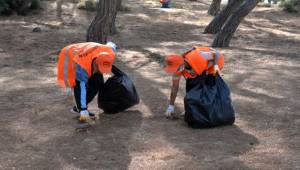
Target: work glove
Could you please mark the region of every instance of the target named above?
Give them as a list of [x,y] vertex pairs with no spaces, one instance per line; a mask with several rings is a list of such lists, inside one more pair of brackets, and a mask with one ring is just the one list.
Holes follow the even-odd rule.
[[79,121],[83,123],[95,124],[93,123],[95,123],[94,120],[91,119],[90,114],[88,111],[89,110],[81,110],[80,112],[80,116]]
[[169,118],[173,117],[174,111],[174,105],[169,105],[165,113],[166,117]]

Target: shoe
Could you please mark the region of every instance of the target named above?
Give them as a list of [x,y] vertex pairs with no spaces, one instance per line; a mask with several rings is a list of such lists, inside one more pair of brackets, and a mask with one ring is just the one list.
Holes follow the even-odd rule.
[[[80,112],[79,109],[75,106],[74,105],[72,109],[70,109],[70,112],[74,114],[78,117],[80,116]],[[91,119],[95,119],[95,114],[94,113],[90,113],[89,111],[89,117],[90,115]]]
[[80,116],[79,110],[78,110],[76,106],[72,106],[74,107],[71,109],[70,108],[70,112],[79,116]]

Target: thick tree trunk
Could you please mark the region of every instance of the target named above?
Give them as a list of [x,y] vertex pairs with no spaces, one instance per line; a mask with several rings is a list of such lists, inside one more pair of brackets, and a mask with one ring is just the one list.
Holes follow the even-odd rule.
[[118,0],[99,0],[98,4],[97,5],[97,13],[95,17],[89,27],[87,33],[87,41],[90,42],[96,42],[103,43],[103,44],[107,42],[108,35],[111,33],[111,29],[114,25],[116,14],[116,1]]
[[205,29],[204,33],[215,34],[219,32],[226,21],[235,10],[241,5],[244,0],[229,0],[228,4],[225,7],[210,23]]
[[234,12],[225,24],[221,31],[217,34],[213,42],[212,47],[228,47],[230,43],[230,41],[234,33],[243,19],[253,10],[260,0],[246,0],[237,11]]
[[221,0],[213,0],[208,11],[208,13],[209,15],[216,16],[220,10],[220,8]]
[[122,0],[117,0],[117,10],[120,11],[122,10]]
[[117,14],[118,6],[119,1],[122,1],[120,0],[111,0],[116,2],[113,3],[115,4],[110,4],[113,6],[109,7],[112,9],[112,13],[111,11],[110,16],[111,19],[109,20],[110,22],[110,34],[113,35],[117,33],[117,31],[115,23],[116,18]]

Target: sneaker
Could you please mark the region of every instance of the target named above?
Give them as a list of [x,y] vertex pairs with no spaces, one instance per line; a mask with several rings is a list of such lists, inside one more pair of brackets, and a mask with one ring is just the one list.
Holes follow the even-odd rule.
[[72,106],[74,107],[71,109],[70,108],[70,112],[79,116],[80,116],[80,113],[76,106]]
[[[74,114],[79,117],[80,116],[80,112],[78,108],[75,106],[74,105],[72,109],[70,109],[70,112]],[[90,113],[89,111],[89,117],[90,115],[91,119],[95,119],[95,114],[94,113]]]

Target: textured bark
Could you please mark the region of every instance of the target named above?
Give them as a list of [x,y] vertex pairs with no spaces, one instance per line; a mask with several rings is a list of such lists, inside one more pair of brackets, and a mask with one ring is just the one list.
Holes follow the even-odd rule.
[[239,9],[234,12],[225,24],[221,31],[217,34],[213,42],[212,47],[228,47],[232,38],[232,37],[242,20],[253,10],[260,0],[246,0],[241,6]]
[[216,34],[217,33],[221,30],[222,26],[224,25],[227,20],[236,9],[241,5],[244,0],[229,0],[227,5],[224,8],[210,23],[205,29],[204,33]]
[[116,16],[117,11],[116,10],[117,0],[99,0],[99,1],[97,5],[97,13],[95,17],[89,27],[87,33],[87,41],[89,42],[93,42],[106,43],[107,41],[108,36],[111,32],[112,27],[115,27],[114,24]]
[[221,0],[213,0],[208,11],[208,14],[214,16],[215,16],[219,13],[220,9]]
[[117,0],[117,10],[120,11],[122,10],[122,0]]
[[117,33],[116,24],[115,26],[116,15],[117,17],[118,3],[122,0],[113,0],[111,1],[115,1],[110,8],[112,9],[112,13],[111,11],[110,16],[111,19],[109,20],[110,24],[110,34],[113,35]]

